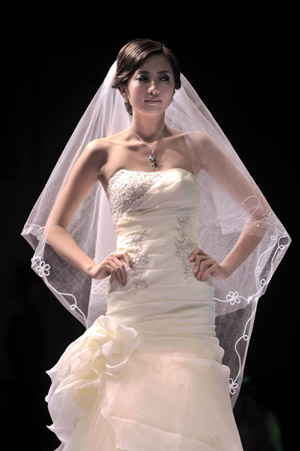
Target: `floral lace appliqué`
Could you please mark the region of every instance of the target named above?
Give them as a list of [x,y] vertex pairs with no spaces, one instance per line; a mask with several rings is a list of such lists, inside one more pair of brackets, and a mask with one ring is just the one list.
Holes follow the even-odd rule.
[[50,274],[50,265],[48,264],[39,257],[35,257],[32,259],[32,263],[34,268],[36,272],[41,278],[46,277],[48,277]]
[[183,269],[185,279],[190,276],[193,276],[193,266],[188,258],[190,254],[196,247],[194,242],[190,239],[187,228],[189,228],[191,219],[189,215],[177,216],[178,226],[174,229],[177,231],[177,235],[175,238],[176,255],[180,262]]
[[163,174],[163,172],[147,172],[133,171],[119,170],[114,174],[110,180],[107,192],[110,203],[111,211],[114,223],[117,224],[125,212],[131,208],[134,202],[144,196],[151,187]]
[[149,264],[150,258],[142,251],[142,242],[147,231],[146,229],[142,229],[140,233],[135,233],[132,237],[131,245],[131,249],[134,255],[132,258],[133,266],[130,270],[131,278],[132,278],[132,282],[135,288],[135,293],[140,290],[147,288],[147,284],[145,279],[144,274]]

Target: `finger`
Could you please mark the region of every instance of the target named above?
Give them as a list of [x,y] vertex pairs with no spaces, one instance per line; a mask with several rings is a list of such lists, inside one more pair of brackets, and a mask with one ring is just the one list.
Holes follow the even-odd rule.
[[194,260],[196,256],[201,250],[200,248],[196,248],[196,250],[195,248],[189,256],[189,260],[191,261],[195,261]]
[[[127,276],[126,269],[124,263],[120,261],[121,260],[117,258],[115,261],[116,266],[116,270],[118,277],[118,278],[123,285],[125,285],[127,280]],[[121,256],[124,257],[125,255]]]
[[196,256],[199,255],[207,255],[202,249],[198,248],[196,248],[189,256],[189,260],[191,261],[195,261]]
[[195,259],[195,263],[193,268],[194,274],[198,274],[199,271],[201,266],[202,262],[209,260],[211,260],[211,257],[207,255],[197,255]]
[[119,261],[117,262],[119,262],[117,266],[116,270],[118,277],[119,282],[124,285],[126,284],[126,272],[125,265]]
[[215,271],[218,265],[216,262],[213,264],[204,271],[201,278],[202,281],[205,281],[209,275]]
[[117,253],[111,254],[120,260],[125,260],[125,261],[131,268],[133,265],[133,263],[131,258],[127,252],[121,252]]
[[212,266],[215,262],[213,259],[207,259],[209,260],[202,261],[200,265],[200,267],[198,273],[196,277],[198,280],[202,280],[203,275],[206,270]]
[[114,274],[114,269],[112,265],[108,263],[105,263],[104,268],[105,271],[111,276],[111,280],[113,280],[117,279],[115,272]]
[[125,253],[123,252],[111,252],[113,253],[109,254],[108,258],[109,258],[115,261],[116,259],[120,260],[125,258],[124,257]]
[[109,269],[109,270],[114,277],[118,282],[118,283],[122,283],[122,278],[121,271],[118,264],[119,262],[119,260],[115,257],[112,256],[112,258],[108,263],[107,261],[107,266]]
[[121,272],[122,281],[124,285],[127,283],[127,276],[126,269],[124,264],[122,264],[120,268]]
[[123,284],[122,275],[121,271],[119,267],[116,267],[114,271],[116,275],[117,279],[120,284]]
[[125,253],[124,256],[124,258],[127,264],[131,267],[133,266],[132,261],[128,253]]
[[116,270],[116,266],[114,262],[111,260],[107,260],[105,263],[105,269],[111,273],[112,275],[114,272],[114,277],[118,276],[117,275],[115,271]]

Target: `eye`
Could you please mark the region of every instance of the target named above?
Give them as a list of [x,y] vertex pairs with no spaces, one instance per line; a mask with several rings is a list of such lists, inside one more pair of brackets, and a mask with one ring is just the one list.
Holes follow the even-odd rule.
[[144,75],[138,75],[136,78],[136,80],[143,82],[143,81],[147,81],[148,79],[148,77]]
[[170,76],[167,74],[165,74],[161,76],[161,80],[164,81],[169,81],[170,80]]

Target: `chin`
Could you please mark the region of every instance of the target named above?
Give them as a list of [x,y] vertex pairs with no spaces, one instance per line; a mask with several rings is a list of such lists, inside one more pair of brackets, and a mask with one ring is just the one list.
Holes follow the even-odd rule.
[[154,105],[145,104],[141,110],[139,111],[143,110],[143,112],[149,115],[154,116],[164,114],[169,106],[169,103],[167,106],[162,104]]

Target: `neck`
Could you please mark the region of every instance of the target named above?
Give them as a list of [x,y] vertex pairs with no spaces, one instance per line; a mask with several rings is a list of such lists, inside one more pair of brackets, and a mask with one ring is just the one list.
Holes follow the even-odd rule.
[[158,140],[161,135],[164,128],[165,127],[164,114],[160,116],[156,117],[146,117],[133,114],[132,123],[131,127],[135,132],[139,134],[139,136],[147,142],[153,142]]

